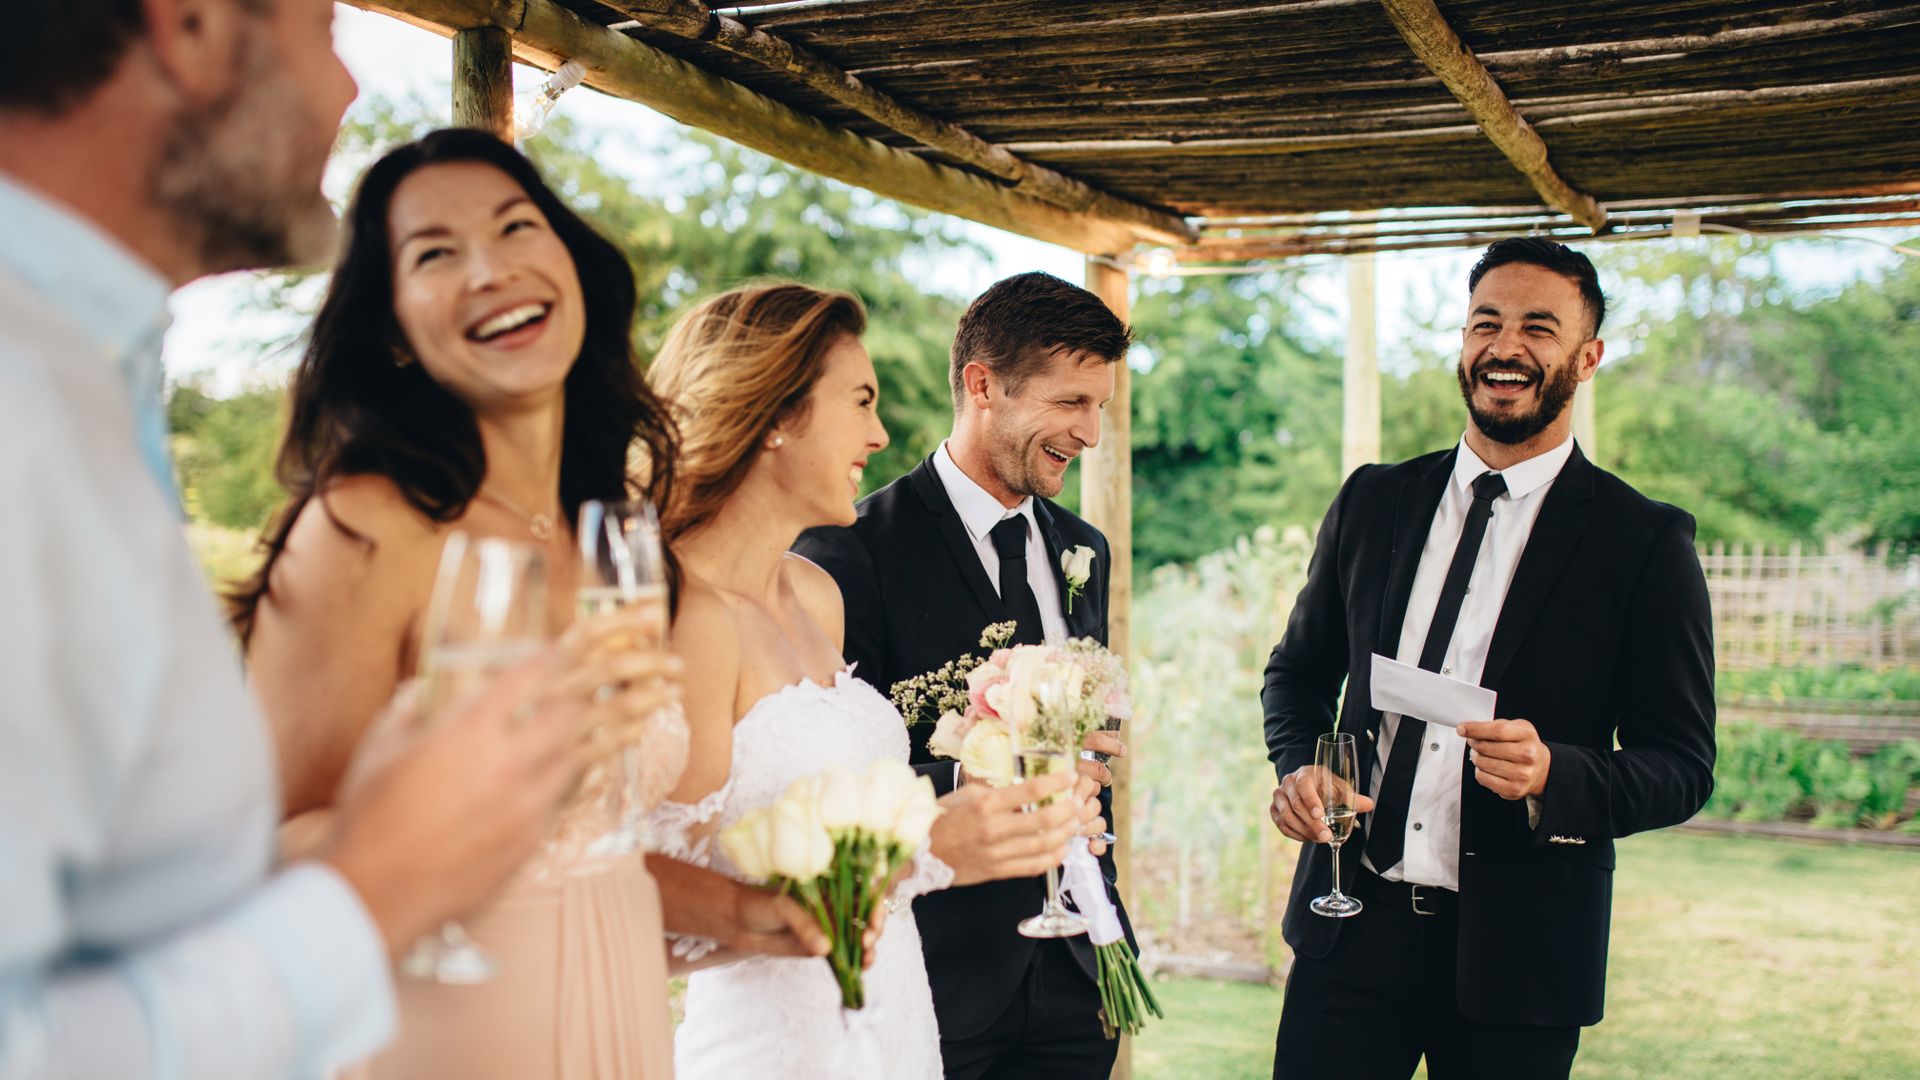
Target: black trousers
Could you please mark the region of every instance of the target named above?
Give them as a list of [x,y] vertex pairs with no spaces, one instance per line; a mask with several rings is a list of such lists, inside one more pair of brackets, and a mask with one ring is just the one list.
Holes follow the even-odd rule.
[[1350,891],[1366,905],[1362,912],[1347,919],[1329,956],[1317,961],[1297,956],[1287,982],[1273,1069],[1274,1080],[1407,1080],[1424,1054],[1430,1080],[1564,1080],[1569,1076],[1580,1028],[1477,1023],[1461,1015],[1456,996],[1457,912],[1450,893],[1420,905],[1434,915],[1416,914],[1406,886],[1386,882],[1363,869]]
[[941,1040],[945,1077],[954,1080],[1107,1080],[1117,1054],[1118,1041],[1105,1039],[1097,1014],[1102,1004],[1097,987],[1078,964],[1065,941],[1045,940],[1038,942],[1020,988],[1005,1011],[981,1033],[962,1040]]

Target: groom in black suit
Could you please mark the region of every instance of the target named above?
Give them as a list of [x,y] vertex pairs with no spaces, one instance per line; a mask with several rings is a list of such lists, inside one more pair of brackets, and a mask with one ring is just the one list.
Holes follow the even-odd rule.
[[[1093,294],[1050,275],[1029,272],[997,283],[971,305],[955,333],[950,372],[955,408],[953,435],[913,471],[862,501],[855,526],[814,530],[802,536],[794,550],[828,570],[840,585],[846,608],[846,655],[856,674],[886,693],[894,682],[934,670],[964,653],[977,652],[982,629],[993,622],[1016,621],[1016,644],[1089,637],[1106,642],[1110,548],[1101,532],[1053,502],[1072,460],[1100,439],[1100,409],[1114,395],[1114,363],[1122,362],[1131,338],[1128,328]],[[940,1028],[946,1073],[949,1078],[1105,1078],[1111,1071],[1117,1044],[1102,1035],[1093,950],[1086,937],[1037,941],[1018,935],[1015,924],[1041,909],[1044,877],[960,887],[920,897],[915,905]],[[913,762],[945,795],[958,779],[957,763],[934,760],[926,747],[932,724],[911,729]],[[1061,557],[1083,547],[1093,552],[1085,582],[1066,578]],[[1122,749],[1109,733],[1094,733],[1087,745],[1115,752]],[[1082,771],[1104,784],[1111,780],[1104,766],[1083,760]],[[1102,858],[1107,880],[1114,877],[1110,856]]]
[[[1458,375],[1470,422],[1458,447],[1398,464],[1362,467],[1348,480],[1324,519],[1305,584],[1267,668],[1263,698],[1267,744],[1281,783],[1270,812],[1282,833],[1305,842],[1283,931],[1295,954],[1276,1040],[1275,1079],[1410,1077],[1423,1054],[1431,1078],[1566,1078],[1582,1027],[1601,1020],[1615,838],[1687,820],[1709,797],[1715,753],[1711,618],[1690,515],[1649,499],[1589,462],[1573,442],[1566,405],[1599,364],[1604,299],[1587,258],[1544,238],[1496,242],[1473,269]],[[1346,691],[1336,730],[1355,736],[1363,827],[1339,851],[1342,884],[1365,908],[1348,919],[1314,914],[1308,902],[1329,892],[1331,861],[1314,768],[1316,737],[1333,730],[1343,680]],[[1375,653],[1496,691],[1496,719],[1447,727],[1371,707],[1371,656]]]

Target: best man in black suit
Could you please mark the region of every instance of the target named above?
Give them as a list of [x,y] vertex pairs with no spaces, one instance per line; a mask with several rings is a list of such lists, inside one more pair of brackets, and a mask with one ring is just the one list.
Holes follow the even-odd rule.
[[[1053,502],[1073,458],[1099,441],[1101,408],[1114,394],[1113,366],[1128,350],[1130,331],[1095,295],[1050,275],[1029,272],[998,283],[974,302],[960,322],[952,352],[951,378],[956,414],[952,436],[910,473],[861,502],[857,525],[805,533],[793,549],[828,570],[840,585],[846,608],[846,657],[859,675],[886,693],[894,682],[931,671],[977,647],[982,630],[993,622],[1016,621],[1016,644],[1086,637],[1106,641],[1110,549],[1099,531]],[[1093,951],[1085,936],[1039,941],[1020,936],[1014,927],[1042,906],[1043,877],[971,885],[923,896],[915,905],[941,1033],[943,1060],[949,1078],[1106,1078],[1117,1047],[1101,1033]],[[926,745],[932,724],[913,728],[913,760],[944,795],[957,780],[957,764],[933,760]],[[1093,550],[1092,572],[1071,598],[1061,556],[1083,546]],[[1103,765],[1083,760],[1082,771],[1104,785],[1112,779]],[[1112,734],[1094,733],[1088,747],[1123,751]]]
[[[1270,811],[1281,832],[1305,843],[1283,929],[1295,955],[1276,1043],[1275,1079],[1409,1077],[1424,1054],[1430,1078],[1567,1077],[1582,1027],[1601,1019],[1615,838],[1684,821],[1702,807],[1712,787],[1714,703],[1710,607],[1688,513],[1650,500],[1586,460],[1572,439],[1567,403],[1600,363],[1604,301],[1590,261],[1556,242],[1527,237],[1494,243],[1473,270],[1458,375],[1470,422],[1458,447],[1401,463],[1356,469],[1324,518],[1306,582],[1267,668],[1263,698],[1267,744],[1281,782]],[[1342,882],[1366,907],[1350,919],[1318,916],[1307,903],[1330,890],[1331,857],[1313,773],[1316,736],[1335,730],[1335,703],[1346,683],[1337,729],[1355,735],[1364,824],[1340,850]],[[1450,728],[1371,708],[1370,658],[1375,652],[1497,691],[1497,719]]]

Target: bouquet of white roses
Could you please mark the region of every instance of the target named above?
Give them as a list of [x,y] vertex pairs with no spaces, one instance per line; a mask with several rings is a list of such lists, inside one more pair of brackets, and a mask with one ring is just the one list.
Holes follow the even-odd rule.
[[717,836],[721,849],[745,876],[772,884],[811,912],[831,941],[828,960],[841,989],[843,1006],[854,1010],[864,1007],[864,933],[875,916],[895,872],[912,860],[941,812],[931,783],[902,760],[875,760],[862,775],[838,768],[795,781],[774,804],[748,812]]

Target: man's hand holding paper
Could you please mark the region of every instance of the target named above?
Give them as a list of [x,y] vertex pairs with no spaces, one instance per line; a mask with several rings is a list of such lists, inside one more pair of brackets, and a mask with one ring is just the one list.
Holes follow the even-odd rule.
[[1476,782],[1504,798],[1511,800],[1543,793],[1551,756],[1531,723],[1523,719],[1494,719],[1497,697],[1492,690],[1374,654],[1371,669],[1371,703],[1376,709],[1454,728],[1468,743]]

